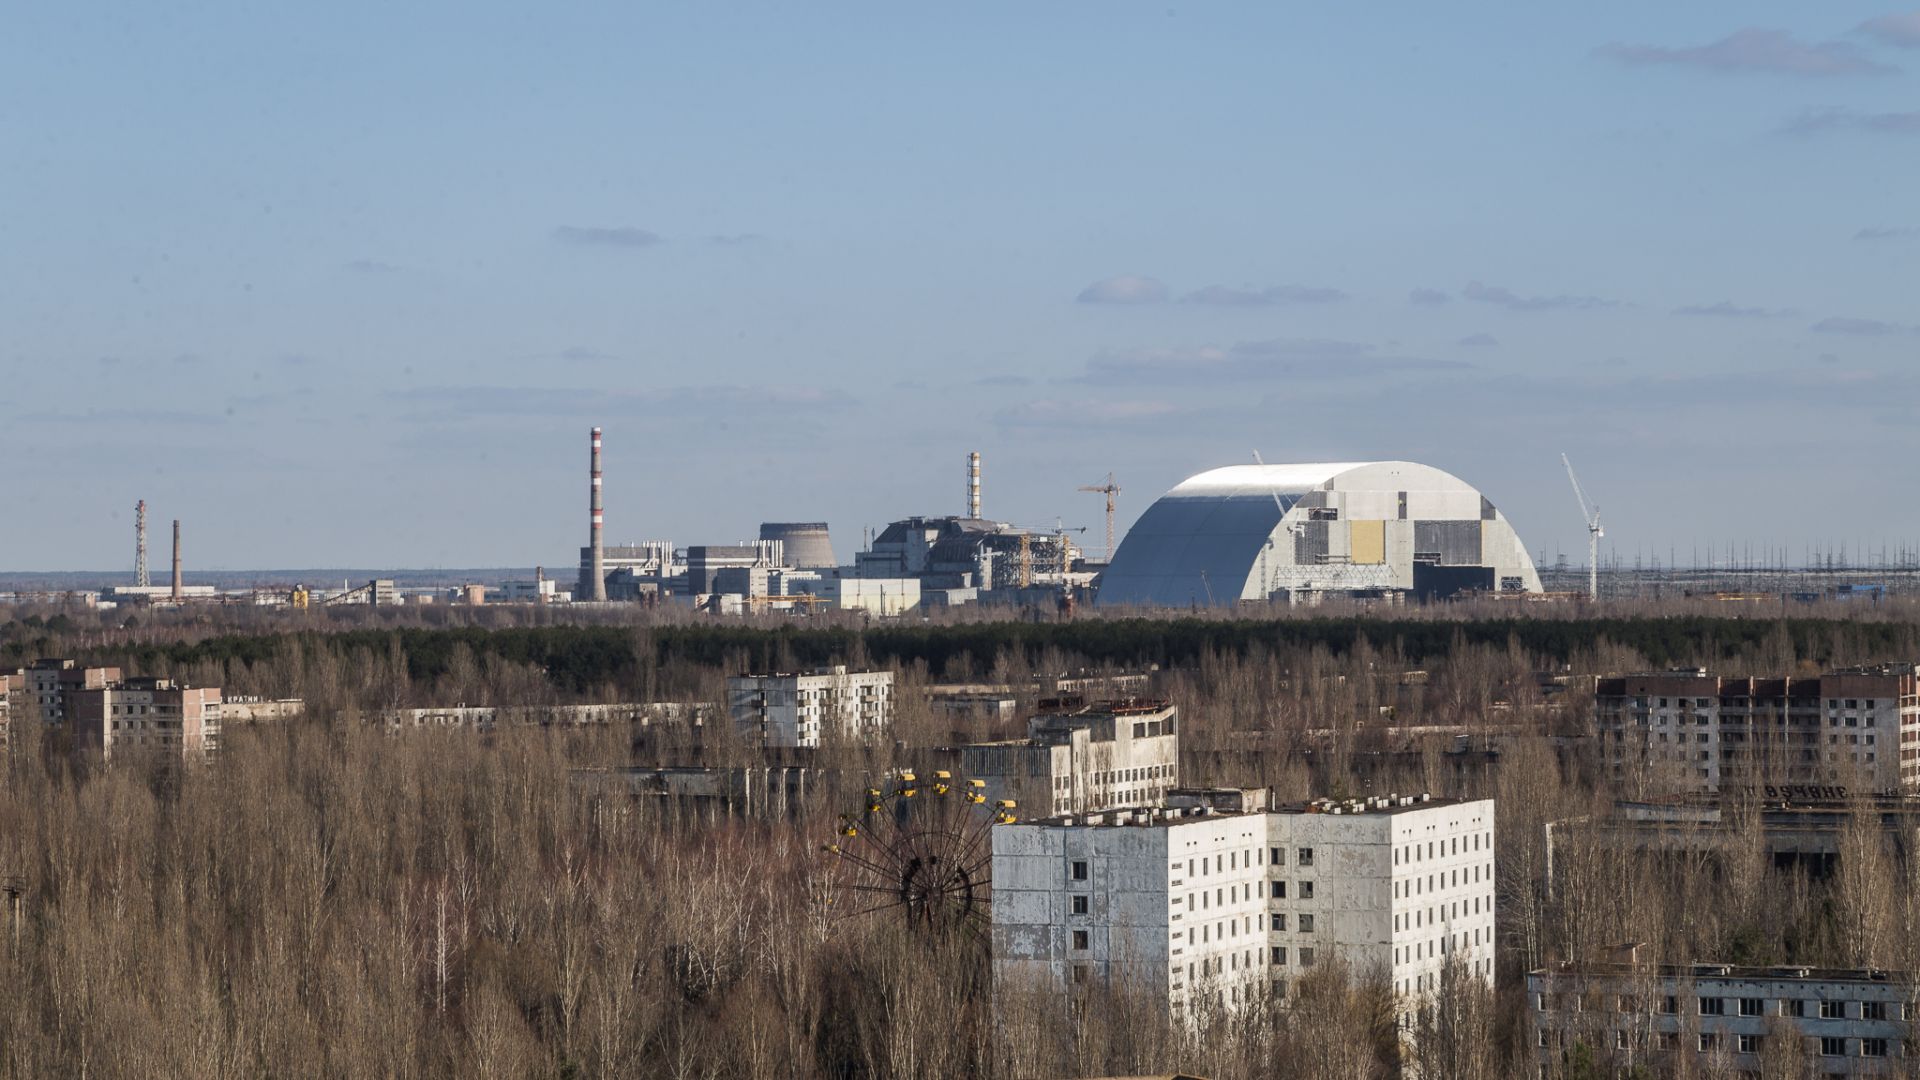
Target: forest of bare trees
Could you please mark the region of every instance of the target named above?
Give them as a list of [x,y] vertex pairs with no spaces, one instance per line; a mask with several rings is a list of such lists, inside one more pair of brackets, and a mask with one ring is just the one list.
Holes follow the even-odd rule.
[[[939,664],[849,631],[841,661],[894,667],[902,708],[890,741],[823,750],[832,777],[790,820],[699,820],[580,781],[580,772],[635,763],[634,733],[610,728],[387,732],[363,719],[394,705],[459,701],[506,705],[582,700],[718,701],[729,671],[802,661],[793,638],[737,636],[713,655],[662,648],[670,627],[599,626],[602,679],[579,680],[466,638],[441,642],[367,628],[249,637],[246,627],[105,625],[0,622],[0,651],[68,655],[251,694],[306,698],[304,721],[227,731],[218,760],[187,768],[152,759],[104,766],[17,722],[0,802],[0,877],[18,897],[0,942],[0,1071],[11,1076],[297,1076],[1062,1077],[1182,1071],[1215,1077],[1537,1076],[1523,986],[1528,969],[1638,941],[1647,960],[1920,968],[1920,866],[1865,813],[1846,828],[1832,874],[1778,865],[1763,848],[1753,807],[1728,799],[1729,827],[1684,854],[1650,858],[1608,843],[1593,826],[1617,795],[1586,747],[1592,676],[1680,661],[1742,671],[1818,671],[1823,665],[1900,658],[1884,642],[1915,642],[1915,626],[1897,621],[1864,636],[1849,622],[1709,637],[1694,656],[1649,658],[1624,634],[1549,650],[1448,625],[1437,648],[1355,629],[1345,641],[1210,648],[1157,674],[1186,721],[1182,773],[1190,783],[1271,787],[1279,800],[1397,790],[1498,799],[1499,988],[1449,977],[1404,1040],[1377,974],[1325,963],[1287,999],[1175,1024],[1137,987],[1102,987],[1069,997],[1025,987],[992,988],[980,941],[928,939],[883,916],[843,917],[830,900],[821,847],[869,774],[915,761],[915,749],[973,735],[927,710],[922,690],[943,679],[1021,683],[1037,674],[1113,665],[1058,638],[945,650]],[[752,751],[717,732],[699,752],[715,761],[745,761]],[[1456,731],[1494,751],[1458,766]],[[1608,1076],[1604,1051],[1590,1047],[1577,1067]],[[691,749],[668,742],[649,750],[659,764]]]

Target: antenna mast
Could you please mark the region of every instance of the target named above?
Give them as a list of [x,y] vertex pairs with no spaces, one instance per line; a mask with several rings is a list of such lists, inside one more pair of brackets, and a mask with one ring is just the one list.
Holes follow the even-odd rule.
[[136,563],[135,567],[136,585],[143,589],[150,587],[150,580],[147,543],[146,505],[143,499],[136,503]]

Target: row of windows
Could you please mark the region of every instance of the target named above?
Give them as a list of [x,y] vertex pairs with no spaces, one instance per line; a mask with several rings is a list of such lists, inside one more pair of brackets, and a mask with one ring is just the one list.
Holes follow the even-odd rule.
[[[1799,1018],[1881,1020],[1889,1019],[1889,1003],[1884,1000],[1864,1000],[1805,998],[1778,998],[1773,1015]],[[1605,1008],[1610,997],[1613,1010],[1620,1013],[1639,1012],[1642,1000],[1631,995],[1572,994],[1539,993],[1534,997],[1537,1009],[1597,1012]],[[1702,995],[1695,998],[1698,1015],[1757,1017],[1768,1015],[1766,997],[1731,998]],[[1658,1013],[1677,1016],[1681,1008],[1678,995],[1663,995],[1654,1001]],[[1912,1003],[1901,1002],[1899,1011],[1901,1020],[1912,1019]]]
[[[1476,832],[1469,838],[1455,836],[1449,840],[1429,841],[1423,845],[1419,843],[1397,847],[1394,851],[1394,865],[1422,861],[1426,859],[1443,858],[1467,852],[1482,850],[1483,838],[1486,850],[1492,850],[1492,837],[1490,832]],[[1436,856],[1436,842],[1439,846]]]
[[1096,786],[1102,786],[1118,783],[1129,783],[1152,779],[1168,778],[1174,775],[1174,767],[1170,765],[1156,765],[1122,770],[1097,772],[1090,775],[1090,783]]
[[[1890,1039],[1874,1037],[1853,1039],[1835,1036],[1822,1036],[1818,1038],[1818,1053],[1825,1057],[1888,1057],[1890,1052]],[[1706,1032],[1697,1035],[1697,1049],[1706,1054],[1729,1048],[1740,1054],[1758,1054],[1763,1052],[1767,1040],[1765,1036],[1756,1034],[1739,1034],[1730,1040],[1724,1039],[1720,1033]],[[1679,1037],[1671,1032],[1655,1032],[1652,1037],[1652,1046],[1654,1050],[1669,1051],[1679,1048]],[[1565,1045],[1561,1034],[1541,1029],[1537,1044],[1544,1048]],[[1627,1030],[1619,1029],[1614,1032],[1614,1048],[1622,1050],[1630,1049],[1631,1039]],[[1857,1048],[1857,1055],[1849,1052]]]
[[[1711,708],[1714,698],[1686,698],[1672,698],[1672,706],[1683,708]],[[1816,708],[1818,699],[1789,699],[1793,708]],[[1844,699],[1844,709],[1860,709],[1862,699]],[[1841,709],[1843,699],[1829,698],[1825,702],[1827,709]],[[1731,705],[1744,706],[1749,702],[1746,697],[1731,697],[1725,700]],[[1865,699],[1868,708],[1881,707],[1875,704],[1888,699]],[[1669,698],[1661,697],[1656,700],[1659,707],[1669,707]],[[1646,707],[1648,702],[1645,697],[1633,699],[1638,707]],[[1762,699],[1770,703],[1776,702],[1780,699]]]
[[[1482,914],[1483,897],[1475,896],[1468,899],[1440,905],[1440,919],[1453,919]],[[1399,932],[1437,923],[1433,907],[1428,907],[1423,911],[1416,909],[1410,912],[1395,915],[1394,930]],[[1492,910],[1492,898],[1485,898],[1485,911],[1490,914]]]
[[[1248,848],[1243,851],[1236,850],[1185,860],[1186,877],[1206,876],[1210,874],[1237,871],[1243,867],[1250,868],[1260,864],[1260,848]],[[1313,866],[1314,853],[1312,847],[1302,847],[1296,851],[1296,865],[1306,867]],[[1286,849],[1278,846],[1268,849],[1271,865],[1285,865]],[[1177,873],[1182,868],[1177,861],[1170,869]],[[1172,776],[1172,766],[1163,766],[1167,775]]]
[[[1394,948],[1394,964],[1408,963],[1429,959],[1461,949],[1476,948],[1482,944],[1482,929],[1475,929],[1470,932],[1464,931],[1454,934],[1443,935],[1437,939]],[[1485,932],[1486,943],[1492,943],[1492,931],[1488,928]]]

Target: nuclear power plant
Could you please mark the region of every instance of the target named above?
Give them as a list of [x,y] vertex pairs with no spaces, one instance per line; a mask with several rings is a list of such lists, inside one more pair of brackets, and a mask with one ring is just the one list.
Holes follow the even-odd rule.
[[762,542],[776,542],[782,545],[787,562],[797,569],[828,570],[838,566],[829,536],[828,524],[824,522],[802,523],[764,523],[760,526],[759,537]]

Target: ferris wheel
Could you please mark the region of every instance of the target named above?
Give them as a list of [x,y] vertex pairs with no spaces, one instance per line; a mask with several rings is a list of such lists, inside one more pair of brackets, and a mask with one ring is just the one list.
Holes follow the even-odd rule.
[[1015,802],[1002,799],[989,808],[981,779],[956,779],[945,769],[929,774],[924,782],[912,771],[899,771],[889,789],[869,788],[861,812],[840,815],[837,839],[822,849],[834,859],[836,872],[830,903],[845,917],[877,916],[901,918],[910,929],[942,936],[956,933],[985,936],[989,922],[991,847],[989,833],[994,825],[1014,822]]

